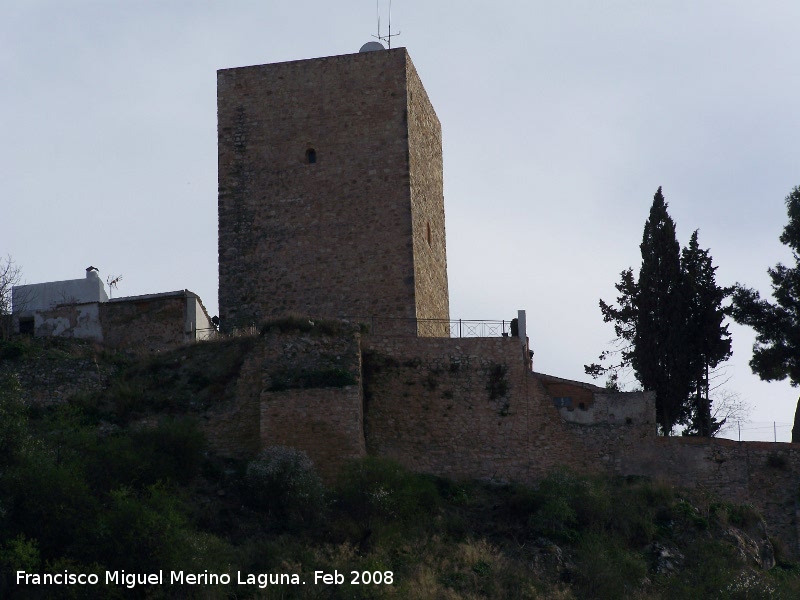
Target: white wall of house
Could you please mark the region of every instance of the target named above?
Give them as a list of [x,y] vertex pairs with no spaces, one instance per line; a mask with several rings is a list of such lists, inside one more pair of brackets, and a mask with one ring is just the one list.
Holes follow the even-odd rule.
[[83,304],[71,305],[52,309],[47,311],[43,310],[34,312],[32,316],[34,320],[34,333],[36,337],[53,337],[60,336],[84,339],[92,339],[98,341],[103,341],[103,333],[99,315],[99,303],[92,302]]
[[207,313],[199,297],[187,290],[186,293],[186,321],[185,330],[193,340],[203,340],[211,337],[215,330]]
[[12,287],[12,311],[17,317],[30,315],[37,311],[48,310],[56,306],[66,304],[78,304],[94,302],[104,302],[108,300],[104,285],[96,270],[88,270],[84,279],[78,279],[16,286]]

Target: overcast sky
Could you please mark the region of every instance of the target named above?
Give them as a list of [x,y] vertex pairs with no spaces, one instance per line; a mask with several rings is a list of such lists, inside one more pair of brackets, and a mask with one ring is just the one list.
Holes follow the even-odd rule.
[[[764,0],[744,2],[718,0],[505,2],[395,0],[392,7],[393,46],[406,46],[442,123],[451,317],[469,319],[509,319],[525,308],[537,371],[587,381],[582,369],[613,339],[613,327],[602,322],[597,300],[614,300],[620,271],[640,265],[639,244],[654,192],[662,185],[683,246],[696,228],[701,246],[711,250],[721,286],[740,281],[769,294],[768,267],[792,257],[777,239],[786,221],[784,198],[800,180],[800,126],[796,102],[800,94],[800,55],[796,48],[800,3]],[[124,275],[115,296],[188,289],[198,293],[211,314],[217,313],[216,69],[351,53],[377,33],[375,0],[284,2],[271,1],[7,0],[0,4],[0,195],[0,253],[12,255],[30,283],[83,277],[86,266],[98,266],[102,277]],[[778,421],[778,439],[788,441],[798,393],[786,383],[763,383],[749,372],[753,332],[733,325],[734,347],[726,388],[753,405],[742,438],[772,439],[772,421]],[[385,30],[389,1],[381,2]]]

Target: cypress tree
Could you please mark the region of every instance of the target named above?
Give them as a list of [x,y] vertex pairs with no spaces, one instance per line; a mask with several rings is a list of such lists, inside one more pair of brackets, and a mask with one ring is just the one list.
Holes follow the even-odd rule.
[[599,300],[604,322],[614,322],[617,350],[601,352],[600,361],[618,353],[618,362],[607,367],[597,364],[585,365],[586,373],[596,378],[608,374],[607,388],[619,390],[619,373],[631,367],[642,388],[656,392],[657,421],[663,435],[670,435],[676,424],[689,424],[688,434],[713,435],[721,424],[712,420],[708,381],[710,371],[730,356],[730,335],[722,322],[725,316],[721,304],[730,291],[716,286],[715,271],[709,251],[700,248],[696,231],[682,253],[676,237],[675,224],[667,211],[668,207],[660,187],[654,197],[640,247],[643,262],[636,280],[632,268],[622,272],[620,282],[615,286],[619,293],[616,307]]
[[664,435],[668,435],[685,414],[684,405],[689,393],[692,378],[688,347],[688,315],[686,291],[681,268],[680,247],[677,240],[674,222],[667,212],[667,206],[660,186],[654,197],[640,247],[642,259],[638,282],[637,315],[631,363],[637,378],[644,388],[656,392],[657,420]]
[[709,250],[700,248],[698,240],[698,230],[691,235],[689,246],[683,249],[681,260],[688,305],[688,354],[691,362],[690,367],[693,377],[693,399],[687,406],[686,420],[688,425],[685,435],[697,435],[709,437],[715,434],[724,423],[714,420],[711,413],[710,386],[710,375],[714,368],[731,356],[731,340],[727,325],[723,324],[725,313],[722,303],[731,291],[716,284],[715,270]]

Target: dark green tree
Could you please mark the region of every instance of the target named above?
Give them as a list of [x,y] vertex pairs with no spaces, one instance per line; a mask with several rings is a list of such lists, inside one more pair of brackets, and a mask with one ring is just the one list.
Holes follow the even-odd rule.
[[607,387],[616,388],[620,371],[630,367],[643,389],[656,391],[657,420],[663,435],[669,435],[677,423],[690,423],[690,430],[697,424],[696,433],[711,435],[713,427],[708,396],[708,372],[730,355],[730,342],[727,327],[722,325],[723,314],[721,304],[727,293],[716,286],[713,267],[708,250],[699,249],[696,231],[688,248],[682,253],[676,237],[675,225],[667,210],[668,206],[659,187],[654,197],[640,247],[642,259],[638,279],[634,279],[632,268],[623,272],[616,287],[619,293],[616,307],[599,300],[604,322],[614,322],[618,350],[602,352],[599,359],[604,360],[617,353],[618,361],[607,368],[599,364],[586,365],[585,371],[594,377],[608,374]]
[[[779,263],[768,271],[771,281],[774,304],[761,298],[758,291],[737,283],[733,292],[731,314],[735,321],[753,328],[757,335],[750,364],[752,371],[763,380],[770,381],[789,379],[792,386],[800,386],[800,187],[795,187],[785,200],[789,220],[780,237],[780,241],[791,249],[795,266],[789,267]],[[800,442],[800,401],[795,415],[792,442]]]
[[709,250],[700,248],[698,241],[698,230],[691,235],[689,246],[682,250],[682,267],[688,305],[688,350],[693,376],[693,397],[688,406],[686,435],[713,436],[726,421],[716,421],[712,416],[710,394],[710,381],[713,370],[732,355],[731,338],[725,320],[724,300],[732,291],[728,288],[721,288],[716,284],[715,270]]
[[600,364],[595,363],[585,366],[585,372],[595,378],[605,375],[609,376],[605,387],[614,391],[621,391],[619,382],[620,372],[630,367],[634,346],[634,339],[636,331],[638,288],[631,267],[621,273],[619,282],[615,286],[620,295],[616,298],[618,306],[611,305],[600,299],[599,303],[604,322],[610,322],[614,324],[617,349],[601,352],[599,359],[603,362],[613,356],[617,356],[616,362],[606,367]]
[[660,187],[654,197],[640,247],[642,260],[637,287],[637,315],[631,360],[634,373],[644,389],[656,392],[657,420],[664,434],[668,435],[685,414],[684,405],[689,393],[692,378],[691,365],[687,351],[688,337],[688,310],[680,258],[680,247],[677,240],[674,222],[667,212],[667,206]]

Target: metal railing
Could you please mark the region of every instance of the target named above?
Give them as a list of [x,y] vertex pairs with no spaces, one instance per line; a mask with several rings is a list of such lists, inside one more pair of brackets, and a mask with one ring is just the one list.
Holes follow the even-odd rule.
[[442,319],[376,317],[360,318],[354,317],[347,317],[342,319],[366,325],[369,333],[380,335],[396,335],[403,336],[459,338],[476,337],[486,338],[491,337],[508,337],[512,335],[512,320],[486,320]]

